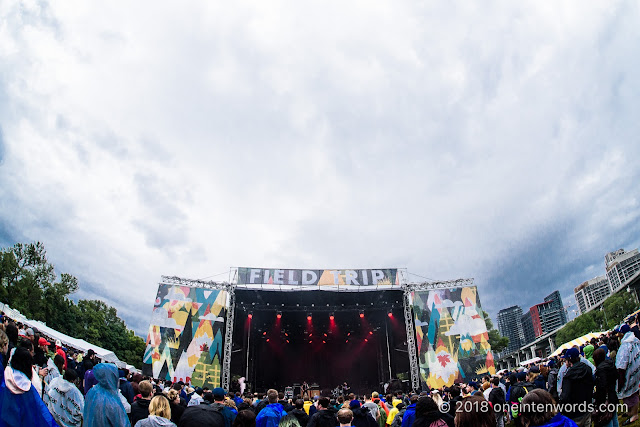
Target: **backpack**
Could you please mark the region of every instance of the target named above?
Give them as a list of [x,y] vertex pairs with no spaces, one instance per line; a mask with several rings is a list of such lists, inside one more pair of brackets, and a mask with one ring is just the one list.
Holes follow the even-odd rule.
[[517,383],[511,386],[510,393],[510,406],[511,414],[513,418],[517,418],[519,415],[519,405],[523,398],[529,391],[535,388],[531,383],[524,383]]
[[378,422],[379,427],[385,427],[387,418],[387,416],[386,412],[380,403],[380,401],[379,401],[375,403],[377,404],[380,415]]

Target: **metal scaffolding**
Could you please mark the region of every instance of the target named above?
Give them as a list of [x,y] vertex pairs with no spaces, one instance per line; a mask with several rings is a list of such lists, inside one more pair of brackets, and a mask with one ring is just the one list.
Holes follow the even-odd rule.
[[420,387],[419,367],[418,362],[415,335],[414,319],[413,318],[411,300],[411,291],[407,288],[404,289],[404,315],[407,338],[407,346],[409,358],[412,389],[417,391]]
[[222,378],[221,380],[222,386],[225,390],[229,390],[230,380],[231,377],[230,372],[231,361],[232,345],[234,323],[235,301],[235,288],[232,284],[227,286],[228,298],[228,303],[225,330],[224,355],[223,363]]

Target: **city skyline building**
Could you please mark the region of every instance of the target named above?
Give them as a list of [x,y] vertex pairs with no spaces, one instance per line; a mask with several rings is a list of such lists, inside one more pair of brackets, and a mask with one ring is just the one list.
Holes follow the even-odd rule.
[[521,318],[522,328],[523,326],[524,341],[522,345],[528,344],[534,341],[536,337],[535,335],[535,331],[533,323],[532,315],[531,311],[526,311]]
[[566,315],[559,291],[557,290],[545,297],[544,301],[531,307],[529,311],[531,315],[531,321],[533,329],[534,339],[545,334],[555,330],[567,323]]
[[521,321],[522,315],[522,307],[515,305],[510,307],[503,309],[498,312],[498,328],[501,335],[506,337],[509,339],[509,343],[504,351],[511,352],[520,348],[524,343],[524,334]]
[[626,283],[640,271],[640,254],[637,248],[631,251],[625,251],[623,248],[616,251],[607,253],[605,257],[606,274],[611,288],[611,293],[615,293],[623,287],[624,287]]
[[612,294],[612,289],[607,275],[601,275],[586,281],[574,288],[575,299],[581,314],[586,313],[606,299],[610,295]]

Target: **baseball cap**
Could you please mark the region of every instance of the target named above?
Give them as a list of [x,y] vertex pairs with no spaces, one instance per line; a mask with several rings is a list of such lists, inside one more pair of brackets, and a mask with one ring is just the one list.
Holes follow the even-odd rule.
[[349,406],[351,408],[359,408],[361,405],[360,401],[356,399],[357,400],[354,400],[350,401]]
[[57,347],[62,347],[61,341],[59,339],[55,341],[56,348]]
[[27,328],[25,331],[25,335],[28,336],[34,336],[34,332],[32,328]]
[[40,339],[39,337],[38,345],[43,346],[41,345],[48,346],[51,344],[46,339],[41,337]]
[[578,349],[574,348],[571,348],[567,350],[563,357],[565,359],[567,359],[575,357],[579,357],[580,353]]
[[621,326],[620,331],[621,333],[625,334],[631,330],[630,326],[627,324],[625,324]]
[[554,368],[556,364],[555,360],[549,360],[547,364],[547,367]]
[[529,372],[536,373],[540,373],[540,371],[539,367],[534,365],[535,366],[532,366],[529,370]]
[[220,387],[217,387],[212,390],[213,397],[223,397],[227,394],[226,393],[224,389]]

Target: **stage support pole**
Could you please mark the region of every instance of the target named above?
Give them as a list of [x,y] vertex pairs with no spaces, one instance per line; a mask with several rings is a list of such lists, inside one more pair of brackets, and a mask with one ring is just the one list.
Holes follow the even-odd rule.
[[228,303],[225,328],[224,356],[221,382],[222,388],[228,391],[230,384],[230,367],[232,348],[234,322],[235,302],[235,285],[229,284],[226,289],[228,293]]
[[251,319],[248,323],[247,348],[246,346],[246,360],[245,381],[248,382],[249,376],[249,368],[250,348],[251,324]]
[[388,319],[385,323],[386,340],[387,348],[388,363],[389,373],[389,380],[393,379],[391,367],[390,352],[389,340],[388,329],[388,321],[389,323]]
[[407,338],[407,343],[410,366],[410,371],[412,387],[414,391],[420,391],[420,378],[418,361],[416,347],[414,320],[412,313],[411,294],[412,289],[408,286],[404,290],[404,314]]

